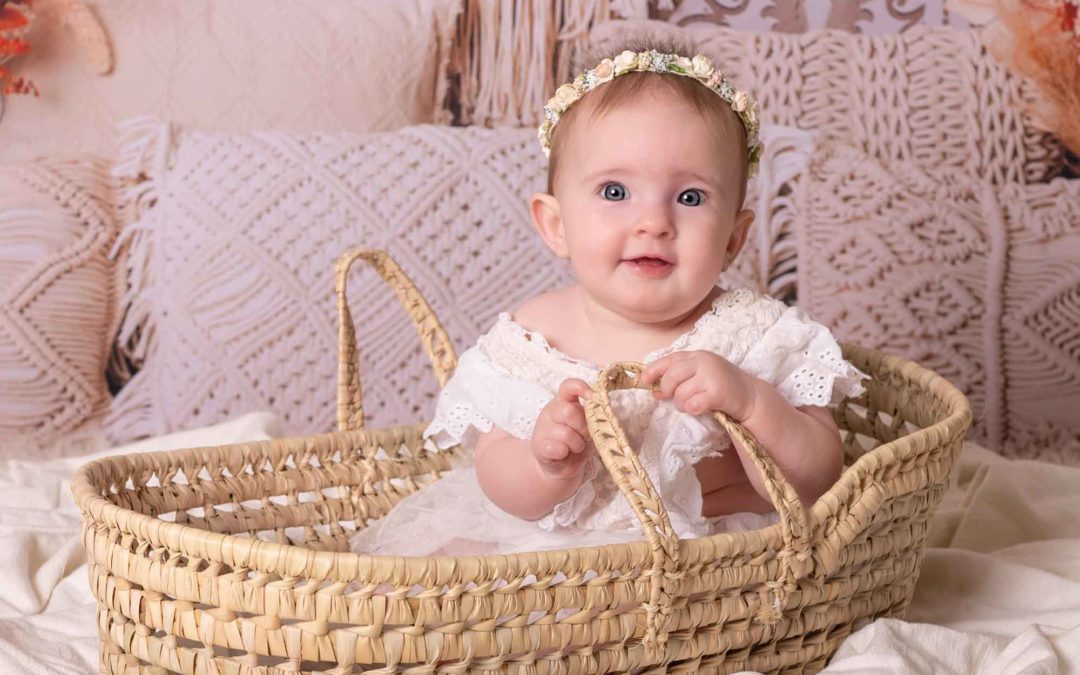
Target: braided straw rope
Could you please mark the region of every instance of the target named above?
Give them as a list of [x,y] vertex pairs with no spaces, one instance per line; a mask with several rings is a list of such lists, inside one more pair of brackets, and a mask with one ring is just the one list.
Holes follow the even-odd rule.
[[449,336],[416,286],[395,261],[383,251],[364,248],[347,252],[338,259],[335,266],[335,284],[339,321],[338,427],[341,432],[363,427],[362,393],[354,324],[347,300],[347,278],[354,262],[361,259],[370,264],[393,290],[412,320],[431,362],[440,388],[444,385],[456,367],[456,356]]
[[[848,344],[844,357],[873,377],[864,396],[841,402],[833,412],[843,433],[850,466],[808,513],[754,440],[721,415],[716,417],[748,450],[780,515],[780,524],[760,530],[679,541],[665,510],[610,410],[608,391],[638,385],[639,364],[618,364],[604,372],[586,403],[590,430],[604,463],[641,520],[647,542],[483,557],[384,557],[348,552],[348,537],[449,467],[449,453],[425,453],[421,425],[341,431],[322,435],[100,459],[79,468],[72,488],[82,513],[92,592],[97,600],[102,673],[378,673],[382,674],[696,672],[819,670],[848,633],[875,617],[901,615],[913,594],[929,517],[940,499],[971,416],[966,400],[949,382],[911,362]],[[451,345],[418,295],[399,291],[442,379],[454,367]],[[344,273],[356,258],[372,263],[396,290],[412,285],[382,253],[352,252],[339,265],[339,298],[344,302]],[[341,350],[354,368],[342,367],[343,420],[356,424],[355,350]]]
[[[624,432],[611,407],[608,393],[612,389],[647,388],[639,380],[644,364],[624,362],[612,365],[599,376],[592,395],[586,399],[585,412],[591,436],[602,460],[641,522],[653,553],[654,560],[649,603],[645,606],[647,621],[644,642],[645,650],[662,649],[666,642],[672,599],[667,581],[681,579],[684,574],[680,564],[679,543],[661,498],[628,442]],[[788,484],[767,453],[746,429],[721,412],[714,412],[714,418],[743,446],[761,475],[763,483],[780,518],[783,546],[777,557],[781,565],[781,573],[774,585],[774,601],[762,603],[758,613],[759,620],[771,625],[777,622],[787,594],[794,590],[796,580],[807,568],[810,547],[806,515],[795,490]]]

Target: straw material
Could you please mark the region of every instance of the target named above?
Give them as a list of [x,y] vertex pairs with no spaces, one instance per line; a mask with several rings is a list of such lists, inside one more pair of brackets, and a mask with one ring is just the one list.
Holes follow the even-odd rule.
[[[848,633],[878,616],[899,616],[910,601],[921,560],[928,518],[940,499],[972,413],[961,393],[939,376],[912,363],[848,344],[844,356],[872,377],[865,394],[835,408],[850,464],[837,483],[808,511],[750,435],[719,413],[716,418],[747,447],[781,519],[775,527],[679,541],[661,501],[609,407],[608,391],[639,385],[640,364],[618,363],[602,373],[585,405],[590,432],[605,465],[641,520],[645,542],[487,557],[379,557],[348,552],[349,536],[448,468],[449,453],[424,453],[421,425],[376,430],[359,428],[316,436],[101,459],[80,468],[72,487],[83,514],[92,589],[98,601],[102,672],[269,673],[512,673],[705,672],[818,670]],[[344,301],[347,269],[357,258],[370,262],[398,293],[416,325],[442,382],[455,362],[446,335],[409,279],[383,253],[350,252],[338,262],[338,299],[342,307],[341,425],[361,424],[352,324]]]

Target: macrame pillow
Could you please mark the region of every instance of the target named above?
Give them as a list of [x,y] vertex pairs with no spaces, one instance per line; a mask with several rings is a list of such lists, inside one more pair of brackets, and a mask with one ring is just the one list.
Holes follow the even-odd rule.
[[446,70],[453,30],[463,0],[325,0],[312,3],[286,0],[110,0],[91,3],[110,41],[114,65],[107,77],[88,73],[77,30],[60,11],[72,9],[69,2],[36,2],[31,54],[18,62],[19,74],[32,78],[44,94],[40,97],[7,97],[0,135],[0,159],[22,159],[51,153],[76,151],[112,155],[115,123],[136,115],[154,115],[187,125],[218,130],[276,129],[369,132],[412,124],[448,121],[448,113],[441,113],[447,86]]
[[[119,341],[140,371],[119,392],[106,425],[116,441],[203,425],[251,410],[270,409],[279,416],[287,433],[310,433],[334,428],[337,339],[332,263],[348,247],[367,246],[389,249],[426,296],[461,350],[472,344],[501,311],[508,311],[530,296],[568,282],[567,270],[545,249],[528,216],[527,198],[546,184],[546,165],[533,129],[491,129],[420,126],[378,134],[289,135],[284,133],[212,134],[179,130],[150,120],[132,125],[118,172],[135,182],[128,197],[138,216],[124,234],[130,289],[123,303],[129,308]],[[415,334],[395,298],[370,270],[351,281],[369,425],[416,423],[430,416],[437,388]],[[769,213],[779,210],[768,202],[804,164],[812,144],[802,132],[765,129],[771,152],[763,159],[760,183],[751,190],[750,205],[762,212],[757,227],[759,241],[751,242],[731,281],[764,290],[770,281]],[[779,285],[792,280],[791,270],[776,269]]]
[[77,428],[103,412],[109,398],[105,365],[117,322],[114,287],[115,273],[109,254],[117,233],[112,205],[114,197],[105,163],[89,159],[0,165],[0,447],[36,447]]
[[594,28],[589,40],[596,49],[615,50],[626,36],[677,37],[713,57],[734,80],[759,100],[763,122],[803,129],[859,147],[881,160],[910,160],[922,166],[952,169],[962,174],[983,176],[995,184],[1039,182],[1058,171],[1061,161],[1060,150],[1051,137],[1030,127],[1022,114],[1025,98],[1032,93],[983,50],[975,32],[920,26],[896,35],[860,35],[839,31],[816,31],[800,34],[741,32],[705,23],[679,27],[659,21],[609,21]]
[[1080,182],[1060,179],[1041,185],[996,187],[986,181],[947,170],[927,170],[907,161],[879,162],[858,149],[826,144],[815,154],[797,192],[795,226],[798,236],[799,304],[834,329],[838,337],[903,355],[930,367],[963,389],[976,410],[972,438],[1012,456],[1044,459],[1080,465],[1080,257]]

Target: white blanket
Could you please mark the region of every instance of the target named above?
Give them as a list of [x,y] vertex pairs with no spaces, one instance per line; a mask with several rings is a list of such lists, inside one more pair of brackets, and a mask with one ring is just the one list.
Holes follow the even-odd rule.
[[1042,675],[1080,673],[1080,469],[1036,462],[1007,460],[980,447],[968,443],[954,472],[952,487],[939,507],[928,537],[926,557],[906,621],[879,620],[847,638],[824,673]]
[[[954,486],[941,505],[930,533],[925,565],[906,621],[880,620],[849,636],[825,672],[830,673],[988,673],[998,675],[1080,673],[1080,469],[1002,459],[978,446],[968,445],[954,474]],[[0,461],[0,669],[0,673],[97,673],[97,644],[94,603],[89,593],[79,536],[79,517],[69,492],[70,477],[85,458],[42,462]],[[278,436],[277,426],[268,414],[254,414],[206,430],[173,435],[111,452],[129,452],[237,442]]]
[[87,569],[80,539],[80,517],[69,488],[75,469],[91,459],[102,456],[261,440],[280,436],[279,424],[270,413],[253,413],[213,427],[168,435],[84,457],[40,461],[0,460],[0,641],[0,674],[61,674],[84,675],[98,672],[98,647],[95,604],[89,590]]

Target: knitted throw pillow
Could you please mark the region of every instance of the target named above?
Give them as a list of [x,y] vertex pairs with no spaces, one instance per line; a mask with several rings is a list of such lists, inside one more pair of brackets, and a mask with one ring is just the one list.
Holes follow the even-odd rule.
[[1032,93],[982,49],[976,32],[922,26],[894,35],[864,35],[828,30],[797,34],[742,32],[703,22],[680,27],[659,21],[610,21],[593,28],[590,41],[599,50],[615,51],[625,38],[640,35],[678,39],[713,57],[723,70],[760,101],[762,121],[812,131],[823,137],[841,140],[881,160],[910,160],[921,166],[947,168],[963,174],[983,176],[995,184],[1039,182],[1060,170],[1061,150],[1050,136],[1031,127],[1022,114],[1023,102]]
[[950,170],[931,171],[906,161],[880,162],[853,148],[826,144],[816,152],[797,191],[795,228],[798,234],[799,304],[835,330],[839,337],[903,355],[930,367],[960,387],[971,400],[976,413],[971,438],[1012,456],[1044,459],[1080,465],[1080,274],[1080,182],[1058,179],[1046,184],[997,186]]
[[21,436],[20,445],[43,443],[72,430],[103,411],[109,396],[105,377],[107,357],[116,324],[113,264],[108,257],[116,235],[111,184],[105,163],[89,159],[0,165],[0,446],[14,442],[12,436]]
[[[129,309],[119,340],[141,370],[120,390],[106,423],[111,437],[121,440],[207,424],[250,410],[267,409],[277,413],[287,434],[332,430],[335,418],[337,334],[332,264],[348,247],[367,246],[388,249],[417,283],[461,351],[473,343],[501,311],[509,311],[528,297],[568,282],[568,270],[547,251],[531,223],[526,200],[546,183],[546,166],[533,129],[495,129],[419,126],[375,134],[296,135],[283,133],[212,134],[179,130],[155,121],[133,125],[118,170],[127,178],[148,177],[130,187],[137,218],[125,234],[130,289],[124,303]],[[371,427],[420,422],[431,414],[437,389],[425,355],[400,305],[373,271],[350,280],[365,396],[365,414]],[[750,206],[762,211],[756,230],[762,238],[771,233],[769,199],[808,156],[811,145],[805,134],[765,131],[774,140],[762,164],[760,187],[751,189]],[[764,290],[769,281],[770,252],[767,242],[751,242],[731,281]]]

